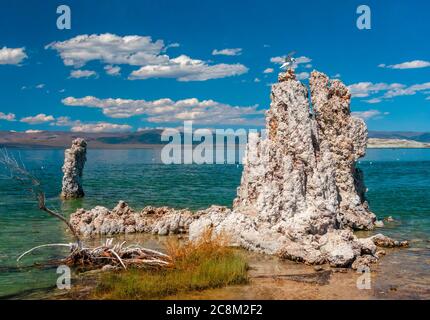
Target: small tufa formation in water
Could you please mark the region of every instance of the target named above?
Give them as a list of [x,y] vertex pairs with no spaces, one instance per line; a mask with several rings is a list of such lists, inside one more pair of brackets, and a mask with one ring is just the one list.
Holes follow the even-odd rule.
[[87,144],[85,140],[81,138],[76,138],[72,143],[71,149],[65,149],[65,157],[64,164],[62,170],[64,174],[62,182],[62,190],[61,197],[64,199],[73,199],[80,198],[84,196],[84,191],[82,185],[82,181],[83,171],[86,160]]

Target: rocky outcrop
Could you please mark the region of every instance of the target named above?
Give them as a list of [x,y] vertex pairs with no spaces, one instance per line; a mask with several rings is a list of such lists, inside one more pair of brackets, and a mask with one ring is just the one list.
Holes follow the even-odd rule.
[[[293,71],[279,75],[279,82],[272,87],[270,109],[266,115],[267,139],[262,139],[258,134],[250,134],[244,161],[244,169],[240,186],[231,212],[214,212],[210,215],[202,216],[190,225],[190,238],[197,238],[205,228],[228,233],[237,244],[246,248],[271,254],[276,254],[288,259],[314,264],[328,263],[337,267],[351,266],[357,258],[366,255],[374,256],[377,250],[373,239],[357,239],[352,230],[362,229],[366,230],[373,229],[377,217],[370,211],[366,200],[363,174],[355,165],[356,161],[366,153],[367,129],[363,121],[352,117],[350,111],[350,94],[348,88],[339,80],[330,81],[323,73],[313,71],[310,78],[310,101],[307,87],[295,79]],[[366,256],[365,261],[374,261]]]
[[166,207],[162,207],[158,208],[149,206],[144,208],[141,212],[136,212],[127,205],[124,201],[120,201],[114,209],[110,210],[104,207],[98,206],[90,210],[79,209],[71,215],[70,222],[77,231],[84,236],[103,235],[109,235],[125,233],[148,233],[160,235],[187,233],[189,225],[202,214],[207,212],[198,213],[194,214],[187,210],[177,210]]
[[80,138],[76,138],[72,143],[71,149],[65,149],[65,157],[64,164],[62,168],[64,174],[62,182],[62,190],[61,197],[64,199],[69,199],[80,198],[84,196],[84,191],[82,185],[82,181],[83,171],[86,160],[86,149],[87,145],[86,141]]

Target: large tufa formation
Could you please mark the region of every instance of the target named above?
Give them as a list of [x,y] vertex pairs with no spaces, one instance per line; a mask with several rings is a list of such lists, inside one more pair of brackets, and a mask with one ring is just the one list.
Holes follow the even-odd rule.
[[82,185],[82,181],[83,171],[86,160],[86,150],[87,144],[85,140],[81,138],[76,138],[72,143],[71,149],[65,149],[65,157],[64,164],[62,168],[64,174],[62,184],[62,190],[61,197],[64,199],[72,199],[84,197],[84,193]]
[[312,72],[310,82],[313,112],[309,105],[307,88],[301,83],[293,78],[288,78],[273,86],[271,95],[272,103],[266,117],[266,128],[269,139],[262,140],[255,134],[250,136],[247,150],[242,179],[234,205],[234,210],[248,214],[254,211],[261,220],[273,223],[280,221],[303,221],[303,214],[307,218],[316,217],[312,222],[308,221],[315,233],[325,233],[329,227],[342,229],[348,226],[354,229],[372,229],[375,221],[375,215],[370,212],[364,197],[365,190],[362,173],[355,165],[356,160],[365,155],[367,142],[367,128],[363,121],[350,115],[350,93],[340,80],[330,81],[326,75],[318,72]]
[[352,117],[350,111],[350,94],[347,87],[339,80],[330,81],[326,75],[315,71],[311,73],[310,82],[312,109],[309,102],[307,87],[295,79],[294,74],[291,70],[279,76],[279,82],[273,85],[271,95],[272,102],[266,117],[267,138],[263,139],[257,134],[250,134],[244,161],[242,180],[231,213],[222,212],[202,217],[190,225],[190,238],[196,238],[208,227],[229,233],[238,244],[249,249],[280,255],[285,258],[315,264],[329,263],[334,266],[349,266],[359,257],[370,255],[374,257],[376,249],[373,239],[357,239],[353,233],[354,229],[373,229],[376,218],[370,211],[364,196],[365,192],[362,172],[355,166],[355,162],[366,153],[367,129],[363,121]]

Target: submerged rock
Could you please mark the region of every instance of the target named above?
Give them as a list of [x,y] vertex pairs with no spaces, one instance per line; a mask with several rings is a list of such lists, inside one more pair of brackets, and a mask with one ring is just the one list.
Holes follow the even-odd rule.
[[86,152],[87,144],[85,140],[80,138],[76,138],[72,143],[71,149],[65,149],[65,157],[64,164],[62,169],[64,174],[63,176],[61,197],[64,199],[69,199],[80,198],[84,196],[84,191],[82,185],[82,181],[83,171],[86,160]]

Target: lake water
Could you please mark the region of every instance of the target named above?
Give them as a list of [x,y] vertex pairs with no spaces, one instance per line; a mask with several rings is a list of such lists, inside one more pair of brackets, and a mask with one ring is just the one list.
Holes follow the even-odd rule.
[[[242,165],[164,165],[159,163],[160,150],[156,149],[128,150],[89,150],[84,179],[84,187],[87,195],[84,199],[62,202],[58,197],[61,187],[63,150],[11,150],[33,172],[41,179],[46,191],[49,206],[68,215],[80,207],[91,208],[97,205],[112,207],[120,200],[124,200],[137,210],[148,205],[161,206],[165,205],[180,208],[201,209],[213,204],[231,206],[241,177]],[[396,238],[411,240],[411,248],[394,252],[388,260],[392,266],[397,262],[400,266],[398,279],[402,279],[400,285],[409,286],[412,298],[415,288],[426,291],[430,286],[430,149],[370,149],[367,156],[358,163],[364,172],[371,209],[380,218],[392,216],[397,220],[379,231]],[[64,249],[53,248],[43,249],[25,258],[18,265],[16,259],[19,254],[36,245],[73,241],[60,223],[37,209],[35,202],[12,180],[0,176],[0,298],[38,289],[55,287],[57,276],[55,268],[44,268],[30,267],[35,263],[65,256]]]

